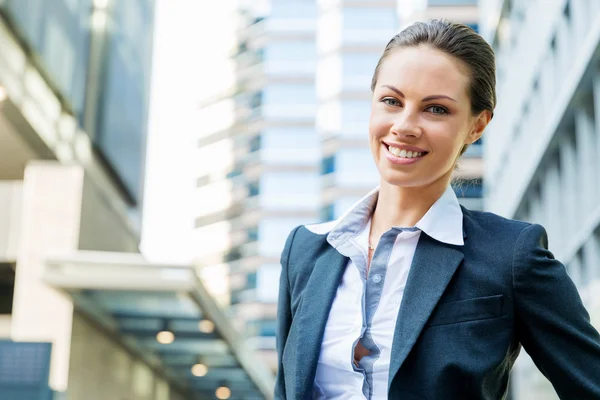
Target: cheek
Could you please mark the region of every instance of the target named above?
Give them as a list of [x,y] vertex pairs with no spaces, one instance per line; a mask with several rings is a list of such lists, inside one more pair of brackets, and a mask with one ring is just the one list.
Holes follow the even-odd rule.
[[429,138],[432,143],[432,145],[437,147],[445,153],[454,153],[455,149],[462,148],[465,138],[465,134],[461,127],[460,127],[455,124],[446,124],[442,126],[438,126],[434,129],[429,130],[430,133]]
[[369,133],[371,137],[376,137],[381,136],[386,134],[389,129],[389,124],[385,116],[379,113],[371,113],[369,121]]

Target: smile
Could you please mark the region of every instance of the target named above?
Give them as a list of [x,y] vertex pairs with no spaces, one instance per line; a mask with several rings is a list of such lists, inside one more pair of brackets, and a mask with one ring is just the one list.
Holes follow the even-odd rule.
[[387,159],[391,162],[395,164],[399,164],[404,165],[416,163],[429,153],[425,151],[408,150],[390,146],[384,143],[385,153]]

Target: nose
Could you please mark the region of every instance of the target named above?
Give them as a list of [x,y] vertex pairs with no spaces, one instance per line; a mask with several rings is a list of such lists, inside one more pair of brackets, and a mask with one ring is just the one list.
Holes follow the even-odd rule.
[[418,119],[418,112],[410,110],[407,106],[396,114],[391,129],[392,133],[400,137],[409,137],[420,138],[422,134],[422,130],[419,124]]

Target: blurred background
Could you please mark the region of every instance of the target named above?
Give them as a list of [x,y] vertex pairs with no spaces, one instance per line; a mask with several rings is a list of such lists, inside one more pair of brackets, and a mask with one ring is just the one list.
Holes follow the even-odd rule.
[[[456,173],[463,183],[455,188],[460,202],[469,208],[543,224],[549,232],[550,247],[574,279],[597,327],[600,323],[600,0],[265,0],[0,0],[0,400],[108,400],[271,399],[276,369],[275,332],[280,253],[288,233],[296,225],[332,220],[379,183],[367,141],[371,75],[388,39],[412,21],[442,17],[467,24],[487,39],[497,53],[499,102],[494,119],[481,141],[467,150]],[[512,373],[511,400],[558,399],[523,350]]]

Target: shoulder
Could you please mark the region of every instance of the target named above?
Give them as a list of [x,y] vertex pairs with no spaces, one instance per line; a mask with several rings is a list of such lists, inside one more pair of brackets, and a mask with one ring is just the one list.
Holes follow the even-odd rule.
[[329,246],[327,239],[328,234],[337,224],[340,220],[335,220],[330,222],[301,225],[297,226],[289,233],[282,255],[281,262],[287,264],[294,264],[296,260],[300,255],[304,259],[316,257]]
[[466,207],[461,206],[463,213],[463,219],[467,235],[472,236],[482,235],[487,238],[491,235],[500,235],[504,236],[509,235],[514,235],[518,236],[523,230],[533,225],[531,223],[514,219],[507,218],[491,212],[475,211],[464,208]]
[[521,246],[530,247],[539,245],[548,248],[546,229],[541,225],[508,218],[489,212],[474,211],[461,207],[463,211],[463,219],[466,236],[483,249],[494,248],[495,252],[504,251],[509,251],[513,253]]

